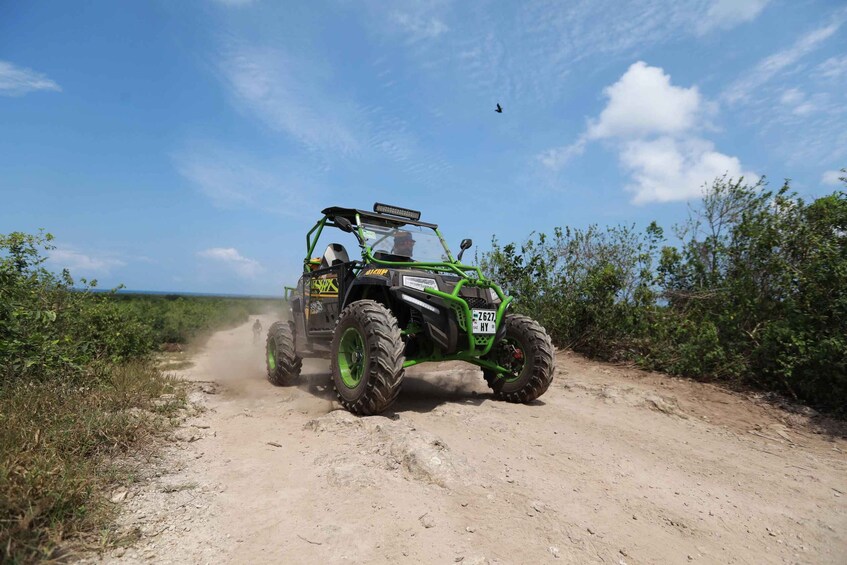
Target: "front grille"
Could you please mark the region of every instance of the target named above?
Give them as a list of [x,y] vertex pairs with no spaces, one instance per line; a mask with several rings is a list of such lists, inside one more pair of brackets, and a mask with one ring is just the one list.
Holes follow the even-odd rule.
[[[459,326],[462,332],[468,332],[469,330],[463,309],[459,304],[451,303],[451,307],[455,314]],[[475,335],[473,340],[476,349],[484,348],[488,346],[490,342],[494,339],[495,335]],[[487,307],[491,307],[482,297],[461,297],[468,302],[469,308]],[[460,334],[459,341],[459,349],[465,349],[467,346],[467,337]]]
[[488,344],[494,337],[493,335],[475,335],[474,338],[476,346],[487,346]]
[[456,303],[451,303],[451,307],[455,313],[458,324],[461,329],[466,332],[467,330],[466,319],[464,314],[464,310]]

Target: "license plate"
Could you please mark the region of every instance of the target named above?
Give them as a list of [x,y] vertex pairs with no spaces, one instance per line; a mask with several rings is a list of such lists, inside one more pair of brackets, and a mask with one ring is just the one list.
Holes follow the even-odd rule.
[[495,323],[496,317],[496,310],[488,310],[472,309],[472,330],[474,334],[494,334],[496,327]]

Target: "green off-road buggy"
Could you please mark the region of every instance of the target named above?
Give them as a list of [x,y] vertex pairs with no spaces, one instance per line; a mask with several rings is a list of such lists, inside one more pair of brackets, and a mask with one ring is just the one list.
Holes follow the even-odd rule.
[[[543,327],[531,318],[508,312],[511,299],[494,283],[485,278],[478,267],[461,264],[462,255],[473,243],[463,239],[458,257],[454,258],[436,225],[420,221],[420,212],[376,203],[373,212],[331,206],[306,236],[307,250],[303,271],[296,288],[286,288],[292,322],[275,322],[268,331],[266,353],[268,378],[274,385],[291,385],[298,379],[303,357],[330,358],[333,383],[339,402],[351,412],[364,415],[377,414],[387,409],[400,393],[405,367],[432,361],[462,360],[479,366],[495,397],[511,402],[530,402],[546,392],[554,375],[553,346]],[[353,236],[361,250],[361,260],[351,260],[342,244],[330,242],[321,258],[311,258],[324,228],[335,228]]]

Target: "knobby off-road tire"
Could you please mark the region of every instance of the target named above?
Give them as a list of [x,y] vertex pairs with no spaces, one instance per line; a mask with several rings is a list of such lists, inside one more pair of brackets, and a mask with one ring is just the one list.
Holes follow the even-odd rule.
[[269,329],[266,342],[266,361],[268,381],[277,386],[295,385],[299,377],[302,365],[302,359],[296,355],[294,339],[293,326],[290,322],[274,322]]
[[331,346],[331,365],[333,385],[339,402],[350,412],[361,415],[372,415],[381,413],[391,405],[399,394],[404,373],[404,345],[396,319],[386,307],[372,300],[360,300],[348,305],[342,312],[337,323]]
[[[520,372],[516,379],[497,378],[494,371],[483,369],[483,375],[488,385],[494,392],[495,398],[515,403],[528,403],[538,398],[549,388],[555,372],[554,351],[550,337],[539,323],[525,315],[509,314],[505,318],[506,330],[504,338],[493,349],[486,358],[497,363],[503,368],[520,367]],[[518,359],[515,355],[520,355],[523,359]]]

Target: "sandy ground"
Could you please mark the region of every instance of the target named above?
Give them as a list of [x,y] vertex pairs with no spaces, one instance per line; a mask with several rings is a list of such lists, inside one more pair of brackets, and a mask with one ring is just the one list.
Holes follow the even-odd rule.
[[138,543],[89,560],[126,563],[613,563],[847,563],[847,440],[810,425],[809,418],[712,386],[589,361],[564,351],[557,354],[557,375],[549,391],[532,405],[514,405],[492,400],[478,370],[463,364],[425,366],[408,371],[399,400],[383,417],[356,418],[332,401],[327,361],[306,361],[300,387],[277,388],[265,380],[262,344],[253,344],[249,324],[214,335],[181,376],[198,383],[191,399],[206,409],[180,429],[160,460],[151,461],[152,477],[115,496],[122,508],[120,528],[140,535]]

